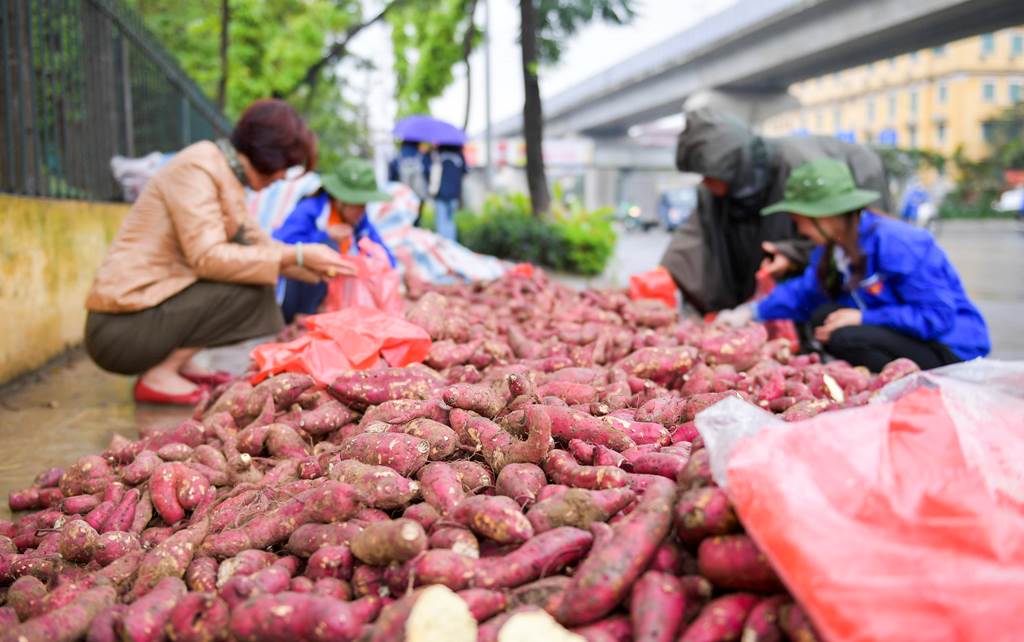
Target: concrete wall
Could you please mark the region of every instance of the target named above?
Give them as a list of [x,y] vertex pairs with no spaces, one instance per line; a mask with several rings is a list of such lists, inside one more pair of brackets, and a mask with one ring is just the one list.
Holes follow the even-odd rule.
[[0,311],[0,384],[42,365],[64,350],[81,342],[85,319],[84,301],[96,270],[128,209],[128,205],[14,197],[0,194]]

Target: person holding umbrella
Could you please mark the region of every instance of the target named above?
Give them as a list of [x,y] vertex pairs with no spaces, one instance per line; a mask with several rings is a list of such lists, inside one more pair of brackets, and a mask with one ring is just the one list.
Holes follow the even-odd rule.
[[[353,158],[343,161],[336,172],[323,176],[321,189],[301,200],[281,226],[272,234],[275,240],[299,247],[312,244],[326,244],[336,249],[342,254],[358,254],[358,241],[365,238],[383,247],[393,268],[397,265],[396,260],[366,213],[366,204],[391,200],[389,195],[378,190],[373,168],[368,161]],[[296,314],[315,314],[327,294],[326,282],[310,283],[286,278],[282,281],[283,293],[279,291],[282,312],[286,322],[291,323]]]
[[439,235],[451,240],[455,240],[456,234],[454,215],[460,204],[463,178],[467,171],[466,164],[462,149],[466,141],[466,136],[464,131],[447,122],[424,115],[409,116],[398,122],[394,131],[395,137],[403,142],[403,148],[413,142],[425,143],[436,146],[436,151],[431,154],[432,159],[428,195],[433,197],[435,210],[436,230]]

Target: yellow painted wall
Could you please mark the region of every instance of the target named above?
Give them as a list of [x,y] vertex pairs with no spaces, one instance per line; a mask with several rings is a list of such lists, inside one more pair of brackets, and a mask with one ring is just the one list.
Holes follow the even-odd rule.
[[[762,128],[767,135],[786,135],[802,130],[812,134],[834,135],[839,131],[853,132],[858,143],[878,143],[881,130],[892,129],[897,133],[897,146],[925,148],[950,156],[961,144],[968,156],[979,157],[986,153],[982,123],[1016,100],[1024,100],[1024,30],[1022,26],[953,42],[943,47],[923,50],[883,60],[794,84],[789,90],[802,104],[801,108],[769,119]],[[984,93],[986,83],[995,90],[990,100]],[[940,99],[944,87],[945,100]]]
[[16,197],[0,194],[0,341],[0,384],[38,367],[67,348],[82,342],[85,318],[84,301],[96,270],[128,209],[128,205]]

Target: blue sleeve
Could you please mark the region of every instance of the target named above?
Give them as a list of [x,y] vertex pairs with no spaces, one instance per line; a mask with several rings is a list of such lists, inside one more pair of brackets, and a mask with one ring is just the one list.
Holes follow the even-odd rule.
[[907,238],[887,238],[880,241],[878,264],[886,283],[901,302],[868,309],[863,312],[862,323],[866,325],[880,325],[889,327],[926,341],[937,339],[953,327],[957,312],[954,288],[955,273],[944,253],[926,232],[916,231],[915,236]]
[[777,285],[771,293],[757,304],[756,315],[759,320],[787,319],[799,322],[808,321],[815,309],[830,301],[819,285],[817,274],[817,266],[822,256],[822,250],[818,247],[812,255],[808,266],[800,276],[792,278]]
[[317,228],[317,220],[325,203],[324,199],[320,197],[308,197],[299,201],[291,213],[280,227],[272,233],[272,238],[287,244],[304,243],[320,243],[329,244],[329,238],[326,232]]

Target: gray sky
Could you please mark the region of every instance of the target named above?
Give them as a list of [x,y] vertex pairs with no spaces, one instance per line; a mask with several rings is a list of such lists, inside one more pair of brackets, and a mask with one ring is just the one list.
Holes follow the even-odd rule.
[[[734,0],[639,0],[638,18],[626,27],[614,27],[601,24],[589,27],[575,36],[564,53],[562,61],[557,67],[543,69],[541,75],[542,96],[551,96],[595,74],[733,4]],[[522,110],[523,92],[519,49],[516,41],[519,22],[518,0],[491,0],[492,54],[492,113],[495,121],[517,114]],[[381,68],[369,81],[372,126],[379,131],[390,128],[394,115],[393,95],[394,87],[389,36],[383,28],[358,40],[358,51],[373,58]],[[460,125],[465,117],[465,70],[460,66],[456,71],[456,81],[445,94],[432,103],[433,115]],[[471,60],[473,82],[469,129],[470,133],[482,131],[485,123],[484,76],[483,49],[478,47]],[[481,1],[477,21],[483,21],[483,5]]]

